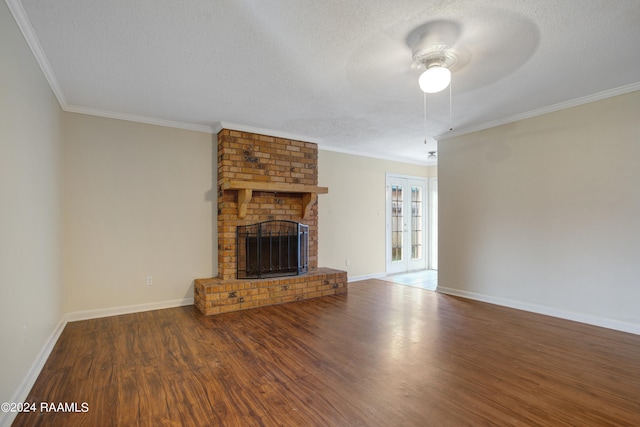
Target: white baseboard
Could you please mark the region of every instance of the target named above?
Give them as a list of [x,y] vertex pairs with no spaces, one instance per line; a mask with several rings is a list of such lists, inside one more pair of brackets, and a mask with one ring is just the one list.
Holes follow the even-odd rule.
[[[25,402],[29,394],[47,360],[59,338],[67,323],[64,315],[50,335],[42,349],[31,366],[22,382],[12,397],[8,402]],[[18,413],[16,412],[0,412],[0,426],[5,427],[9,427],[15,419]]]
[[520,301],[461,290],[440,286],[438,286],[436,291],[441,293],[489,303],[516,309],[550,316],[592,325],[634,334],[640,335],[640,325],[581,313],[570,312],[541,305],[528,303]]
[[194,297],[164,301],[134,305],[108,308],[75,312],[69,313],[65,315],[66,322],[92,319],[112,316],[126,314],[170,308],[194,304]]
[[[53,331],[27,373],[24,379],[9,402],[25,402],[27,397],[65,327],[68,322],[98,318],[131,313],[170,308],[194,304],[194,298],[187,298],[135,305],[76,312],[65,314]],[[0,412],[0,427],[9,427],[16,418],[17,413],[7,412],[8,413]]]
[[358,276],[348,277],[348,283],[354,282],[371,279],[378,279],[386,276],[386,273],[375,273],[377,274],[364,275]]

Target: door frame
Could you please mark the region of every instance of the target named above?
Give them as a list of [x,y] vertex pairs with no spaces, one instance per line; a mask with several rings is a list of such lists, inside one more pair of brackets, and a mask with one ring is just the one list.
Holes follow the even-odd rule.
[[[429,214],[428,227],[429,237],[428,241],[429,251],[428,268],[432,270],[438,270],[438,231],[437,227],[438,215],[437,193],[438,187],[438,177],[432,177],[428,179],[429,187],[428,186]],[[436,202],[434,207],[434,189],[435,191]]]
[[[391,181],[394,179],[400,179],[407,180],[407,184],[410,186],[412,181],[419,181],[423,187],[424,191],[423,198],[423,210],[422,221],[423,239],[422,243],[424,264],[416,269],[426,269],[429,267],[430,251],[429,245],[430,237],[428,226],[430,222],[429,185],[429,178],[422,176],[416,176],[387,172],[385,175],[385,262],[386,274],[393,274],[392,269],[391,254],[392,248],[391,225],[392,216],[391,211],[392,206],[390,197],[391,187]],[[412,268],[408,267],[407,272],[417,268]]]

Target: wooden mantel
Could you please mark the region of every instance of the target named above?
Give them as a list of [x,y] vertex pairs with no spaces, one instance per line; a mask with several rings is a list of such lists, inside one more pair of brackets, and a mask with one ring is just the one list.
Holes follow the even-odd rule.
[[234,190],[238,191],[238,217],[243,218],[246,216],[247,206],[251,200],[253,191],[289,193],[298,193],[303,194],[301,218],[305,218],[313,205],[317,199],[317,194],[324,194],[328,193],[328,187],[321,187],[312,185],[268,182],[232,180],[222,182],[220,187],[224,190]]

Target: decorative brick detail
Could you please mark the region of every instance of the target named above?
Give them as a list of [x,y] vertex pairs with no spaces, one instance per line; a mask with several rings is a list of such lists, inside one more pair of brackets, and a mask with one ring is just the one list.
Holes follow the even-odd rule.
[[206,315],[216,314],[307,299],[330,295],[342,294],[347,292],[347,272],[325,268],[319,268],[315,272],[303,275],[268,279],[224,280],[219,278],[201,279],[195,279],[194,302],[199,311]]
[[[301,220],[303,210],[303,195],[299,193],[253,191],[244,219],[238,218],[238,190],[222,190],[222,183],[237,180],[269,183],[294,184],[318,186],[317,145],[313,143],[224,129],[218,133],[218,195],[217,199],[218,213],[218,277],[196,280],[194,294],[195,305],[201,312],[208,315],[347,292],[347,274],[343,271],[327,269],[318,269],[318,215],[317,204],[313,204],[307,212],[305,219]],[[304,275],[266,279],[236,280],[236,230],[238,226],[249,225],[268,220],[289,220],[303,223],[309,226],[309,273]]]

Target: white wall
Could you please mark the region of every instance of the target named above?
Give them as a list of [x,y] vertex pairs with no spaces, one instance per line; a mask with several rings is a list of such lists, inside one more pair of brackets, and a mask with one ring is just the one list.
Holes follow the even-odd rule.
[[439,142],[440,259],[439,290],[619,329],[640,333],[640,249],[640,91]]
[[[193,279],[201,277],[211,277],[218,273],[214,249],[217,239],[214,233],[216,195],[214,145],[211,134],[70,113],[65,113],[64,128],[64,210],[65,242],[64,246],[65,312],[69,313],[170,301],[188,303],[193,296]],[[153,286],[146,286],[146,276],[153,276]]]
[[[31,385],[24,382],[25,376],[39,370],[38,361],[43,362],[41,351],[47,345],[62,317],[63,290],[60,265],[62,248],[61,225],[60,133],[62,111],[59,106],[5,3],[0,3],[0,106],[0,402],[11,402],[24,397]],[[13,414],[0,412],[0,425],[10,422]]]
[[[319,150],[319,185],[329,187],[329,194],[318,196],[319,228],[319,266],[334,268],[347,271],[350,279],[358,277],[384,274],[386,269],[385,256],[385,189],[387,172],[424,177],[434,176],[437,172],[436,168],[377,159],[322,150]],[[350,259],[351,265],[347,266],[345,260]]]

